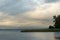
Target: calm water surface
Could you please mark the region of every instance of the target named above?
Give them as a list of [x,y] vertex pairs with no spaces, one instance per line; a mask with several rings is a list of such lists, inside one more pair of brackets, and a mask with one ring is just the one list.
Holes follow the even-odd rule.
[[[51,32],[26,32],[28,33],[23,32],[23,33],[19,31],[0,31],[0,40],[57,40],[59,39],[55,37],[59,37],[60,33],[60,32],[55,32],[57,33]],[[58,34],[58,35],[57,36],[57,34]]]

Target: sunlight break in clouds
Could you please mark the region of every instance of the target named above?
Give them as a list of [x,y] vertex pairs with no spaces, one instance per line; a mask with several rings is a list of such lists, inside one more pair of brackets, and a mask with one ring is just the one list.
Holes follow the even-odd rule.
[[57,15],[60,14],[60,1],[58,0],[0,0],[0,25],[3,26],[10,26],[15,27],[13,26],[18,27],[29,27],[42,28],[47,28],[49,24],[50,25],[54,25],[53,24],[52,20],[53,21],[52,17],[53,15]]

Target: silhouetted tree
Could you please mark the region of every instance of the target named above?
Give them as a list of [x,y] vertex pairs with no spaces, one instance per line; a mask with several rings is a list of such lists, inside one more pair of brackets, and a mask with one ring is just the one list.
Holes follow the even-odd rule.
[[55,24],[54,25],[55,28],[60,28],[60,15],[56,16],[58,17],[54,16],[53,15],[54,21]]
[[49,29],[54,28],[60,28],[60,15],[56,16],[53,16],[54,21],[52,22],[54,22],[54,26],[49,26]]

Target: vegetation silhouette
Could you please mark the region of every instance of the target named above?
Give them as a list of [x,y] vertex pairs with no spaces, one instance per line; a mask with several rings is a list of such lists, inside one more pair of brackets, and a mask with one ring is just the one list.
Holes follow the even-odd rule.
[[51,26],[50,24],[49,29],[58,28],[60,28],[60,15],[57,16],[53,16],[54,21],[52,22],[54,22],[54,26]]
[[48,29],[27,29],[20,31],[23,32],[60,32],[60,15],[56,16],[53,16],[54,21],[53,19],[54,25],[52,26],[50,25]]

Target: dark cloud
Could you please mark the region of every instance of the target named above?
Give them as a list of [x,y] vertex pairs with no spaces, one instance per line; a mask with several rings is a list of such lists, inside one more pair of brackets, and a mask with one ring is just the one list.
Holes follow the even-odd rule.
[[[9,13],[13,15],[17,13],[21,13],[24,12],[31,10],[34,8],[34,5],[35,5],[32,1],[29,0],[26,0],[26,1],[25,0],[5,0],[5,1],[2,1],[0,0],[2,2],[0,3],[0,12],[6,12],[6,13]],[[12,13],[13,13],[13,14]]]

